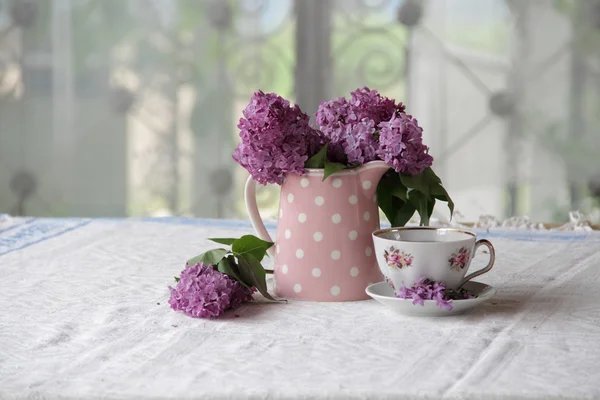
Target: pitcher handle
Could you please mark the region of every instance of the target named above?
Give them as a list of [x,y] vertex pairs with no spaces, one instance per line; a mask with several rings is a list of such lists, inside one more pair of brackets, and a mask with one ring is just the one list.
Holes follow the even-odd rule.
[[[269,242],[274,242],[268,232],[260,215],[256,199],[256,182],[250,175],[246,181],[244,194],[246,207],[251,223],[259,238]],[[273,258],[275,257],[275,246],[271,246],[266,252]]]
[[481,239],[476,242],[473,251],[473,258],[475,255],[477,250],[479,246],[484,246],[488,248],[489,252],[490,259],[488,263],[485,267],[470,274],[465,277],[460,283],[459,288],[463,286],[465,283],[474,278],[490,271],[494,265],[495,259],[495,251],[493,245],[489,241],[485,239]]

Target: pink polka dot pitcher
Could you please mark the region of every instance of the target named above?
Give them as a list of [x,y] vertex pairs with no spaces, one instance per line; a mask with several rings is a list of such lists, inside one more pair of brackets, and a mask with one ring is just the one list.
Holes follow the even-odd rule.
[[[382,161],[373,161],[357,168],[339,171],[323,180],[324,169],[308,169],[304,175],[288,175],[281,188],[278,226],[275,244],[268,252],[274,259],[275,292],[279,297],[321,301],[346,301],[368,299],[364,289],[370,284],[383,280],[376,262],[371,234],[380,227],[376,190],[379,180],[390,167]],[[250,177],[246,183],[245,192],[246,206],[253,226],[260,238],[273,242],[260,216],[256,201],[256,182]]]

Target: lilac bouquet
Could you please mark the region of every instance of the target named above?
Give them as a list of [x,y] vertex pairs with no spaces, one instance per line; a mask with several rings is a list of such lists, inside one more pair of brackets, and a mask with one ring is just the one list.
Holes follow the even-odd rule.
[[262,184],[273,183],[282,184],[287,174],[303,174],[306,168],[324,168],[324,179],[342,169],[355,168],[371,161],[382,160],[391,167],[379,183],[377,194],[379,206],[394,226],[404,226],[416,211],[420,214],[422,225],[428,225],[436,200],[447,201],[452,215],[454,204],[431,167],[434,158],[428,153],[429,149],[422,141],[423,130],[416,119],[407,113],[404,105],[365,87],[352,92],[349,99],[343,97],[322,103],[315,114],[317,127],[310,127],[308,115],[276,94],[266,94],[260,91],[253,95],[238,125],[241,140],[232,157],[249,172],[255,180]]

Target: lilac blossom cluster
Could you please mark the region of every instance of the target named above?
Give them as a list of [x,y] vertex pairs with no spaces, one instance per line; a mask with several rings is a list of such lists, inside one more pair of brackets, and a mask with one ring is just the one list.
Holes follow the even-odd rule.
[[420,174],[423,170],[431,166],[433,162],[433,157],[428,154],[428,147],[422,143],[422,129],[418,124],[417,120],[406,114],[395,115],[388,121],[381,122],[379,135],[380,147],[378,153],[382,160],[392,167],[397,172],[412,176]]
[[365,88],[352,91],[349,101],[344,97],[321,103],[316,114],[316,121],[324,137],[329,143],[329,158],[335,162],[345,162],[349,165],[361,165],[367,162],[379,159],[379,124],[390,119],[395,115],[403,113],[405,108],[402,103],[396,104],[394,100],[382,96],[375,90]]
[[308,158],[316,153],[323,144],[320,133],[309,125],[309,117],[301,111],[298,105],[291,107],[290,102],[275,94],[258,91],[253,95],[240,120],[238,126],[240,133],[241,142],[235,150],[233,157],[237,162],[248,170],[255,180],[262,184],[273,183],[282,184],[287,173],[301,174],[304,172],[304,165]]
[[452,310],[452,303],[453,299],[466,299],[473,298],[473,296],[463,291],[455,292],[449,294],[445,284],[436,282],[425,278],[420,278],[410,289],[403,285],[397,292],[396,297],[404,299],[413,299],[413,304],[423,306],[425,300],[435,300],[438,307],[442,309]]
[[226,310],[235,308],[244,302],[253,300],[252,294],[253,290],[244,286],[234,279],[216,270],[213,266],[199,263],[193,265],[186,264],[186,268],[182,272],[175,289],[169,286],[171,294],[168,302],[173,310],[182,311],[187,315],[193,317],[207,318],[218,317]]

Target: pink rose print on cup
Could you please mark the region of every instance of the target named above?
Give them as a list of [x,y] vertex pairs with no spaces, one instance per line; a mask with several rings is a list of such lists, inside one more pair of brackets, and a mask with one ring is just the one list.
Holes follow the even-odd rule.
[[452,254],[448,261],[451,269],[455,269],[457,271],[463,270],[470,260],[470,252],[467,248],[463,246],[457,252]]
[[413,257],[412,255],[401,251],[392,246],[389,249],[384,251],[384,257],[388,266],[396,269],[400,269],[408,267],[412,265]]

